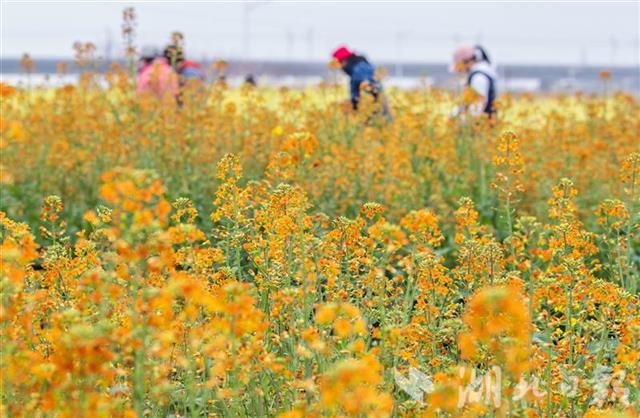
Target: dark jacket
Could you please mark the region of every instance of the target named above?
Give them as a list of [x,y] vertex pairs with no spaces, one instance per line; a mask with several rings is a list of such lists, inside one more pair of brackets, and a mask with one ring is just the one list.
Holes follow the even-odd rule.
[[351,101],[354,109],[357,109],[360,96],[360,87],[363,82],[368,82],[372,89],[372,93],[376,99],[381,89],[381,85],[374,77],[375,69],[373,65],[369,63],[365,57],[354,54],[348,58],[343,66],[343,70],[350,78],[350,91]]

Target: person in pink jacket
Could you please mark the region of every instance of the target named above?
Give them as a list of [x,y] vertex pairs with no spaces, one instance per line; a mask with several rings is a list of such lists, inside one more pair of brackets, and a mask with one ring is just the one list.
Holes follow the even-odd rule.
[[148,95],[152,95],[161,99],[167,97],[176,97],[179,91],[179,83],[178,76],[169,63],[166,58],[156,53],[151,48],[143,49],[141,60],[142,65],[138,72],[137,81],[137,92],[139,96]]

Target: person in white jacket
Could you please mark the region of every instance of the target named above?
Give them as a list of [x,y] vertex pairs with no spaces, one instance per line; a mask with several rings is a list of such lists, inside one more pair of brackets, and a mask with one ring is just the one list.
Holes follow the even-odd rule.
[[453,55],[453,62],[450,69],[452,72],[461,73],[466,75],[466,86],[474,90],[481,99],[470,105],[457,107],[453,112],[453,116],[457,116],[465,112],[475,116],[479,116],[485,114],[490,118],[495,116],[496,112],[495,107],[497,77],[496,72],[485,50],[480,46],[464,46],[457,49]]

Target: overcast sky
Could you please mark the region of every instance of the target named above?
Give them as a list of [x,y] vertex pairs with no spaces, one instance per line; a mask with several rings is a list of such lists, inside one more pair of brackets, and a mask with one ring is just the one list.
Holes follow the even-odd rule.
[[221,3],[209,2],[15,2],[2,0],[1,53],[2,57],[16,57],[27,51],[34,57],[71,57],[73,41],[91,41],[98,45],[101,55],[118,56],[123,48],[120,33],[122,9],[127,6],[134,6],[138,14],[137,41],[139,46],[153,44],[160,47],[167,43],[171,31],[178,30],[185,34],[187,53],[196,58],[233,58],[248,55],[253,58],[326,60],[332,48],[341,43],[347,43],[375,60],[397,60],[417,62],[447,62],[456,44],[481,42],[497,61],[503,63],[639,65],[640,2],[563,2],[527,3],[469,2],[463,3],[405,2],[271,2],[249,6],[249,49],[243,41],[245,6],[241,1]]

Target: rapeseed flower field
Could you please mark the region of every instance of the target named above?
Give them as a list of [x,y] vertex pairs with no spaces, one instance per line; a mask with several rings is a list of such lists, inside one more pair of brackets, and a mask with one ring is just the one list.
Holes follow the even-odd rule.
[[49,417],[509,417],[637,417],[640,409],[640,104],[637,97],[622,93],[555,95],[501,95],[497,120],[458,120],[448,116],[459,95],[437,89],[386,92],[395,121],[379,118],[365,96],[357,114],[339,105],[346,92],[331,83],[299,90],[214,85],[186,87],[179,102],[137,96],[127,71],[113,68],[103,89],[88,72],[79,84],[47,89],[2,86],[0,190],[1,256],[2,416]]

